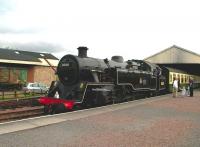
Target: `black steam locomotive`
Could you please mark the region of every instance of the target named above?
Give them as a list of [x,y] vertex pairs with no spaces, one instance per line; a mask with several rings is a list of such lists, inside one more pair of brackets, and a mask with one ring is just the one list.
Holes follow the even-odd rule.
[[78,56],[70,55],[65,55],[60,61],[57,68],[57,73],[59,80],[52,83],[47,97],[43,97],[39,99],[39,102],[45,106],[45,111],[49,113],[53,113],[62,110],[70,110],[76,107],[88,107],[104,105],[109,103],[126,101],[130,99],[135,99],[142,96],[151,96],[159,94],[165,92],[166,88],[166,78],[162,75],[162,71],[160,67],[154,64],[145,61],[139,60],[129,60],[124,63],[123,57],[119,56],[113,56],[111,60],[105,59],[99,59],[87,57],[87,47],[78,47],[79,52]]

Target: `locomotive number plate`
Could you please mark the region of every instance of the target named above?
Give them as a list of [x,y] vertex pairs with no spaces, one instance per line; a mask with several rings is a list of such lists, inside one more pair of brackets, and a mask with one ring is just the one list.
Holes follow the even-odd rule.
[[63,62],[62,67],[69,67],[69,63],[64,63]]

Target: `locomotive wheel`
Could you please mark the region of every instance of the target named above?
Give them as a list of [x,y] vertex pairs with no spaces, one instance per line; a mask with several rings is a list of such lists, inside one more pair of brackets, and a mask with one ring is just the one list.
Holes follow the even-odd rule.
[[44,114],[48,114],[48,106],[46,104],[44,107]]
[[65,104],[59,104],[55,106],[54,114],[55,113],[62,113],[66,111],[66,109],[64,105]]
[[153,92],[149,91],[151,92],[148,92],[147,97],[148,98],[149,98],[153,96]]
[[105,103],[105,99],[101,92],[97,92],[96,96],[97,97],[93,99],[93,102],[94,106],[101,106],[105,105],[106,101]]
[[102,96],[98,98],[98,104],[96,105],[101,106],[105,105],[105,98]]
[[116,103],[121,102],[125,101],[126,96],[126,92],[125,87],[119,86],[121,87],[117,87],[116,90],[115,95],[116,99],[115,97],[115,102],[118,102]]
[[47,114],[54,114],[55,112],[55,106],[53,105],[45,105],[44,108],[44,113]]
[[81,110],[82,108],[82,106],[80,105],[74,105],[73,110]]

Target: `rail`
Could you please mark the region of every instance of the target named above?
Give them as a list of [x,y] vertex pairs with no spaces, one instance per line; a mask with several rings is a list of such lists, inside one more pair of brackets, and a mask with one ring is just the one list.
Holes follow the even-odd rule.
[[36,106],[34,107],[28,107],[18,108],[11,110],[0,111],[0,122],[4,122],[14,120],[18,120],[24,118],[28,118],[36,116],[40,116],[43,115],[43,106]]

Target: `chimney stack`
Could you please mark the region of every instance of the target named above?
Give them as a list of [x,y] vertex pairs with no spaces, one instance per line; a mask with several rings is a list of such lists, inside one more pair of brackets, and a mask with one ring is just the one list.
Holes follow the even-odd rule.
[[77,48],[78,50],[78,56],[82,58],[86,58],[87,56],[87,52],[88,48],[86,47],[79,47]]

